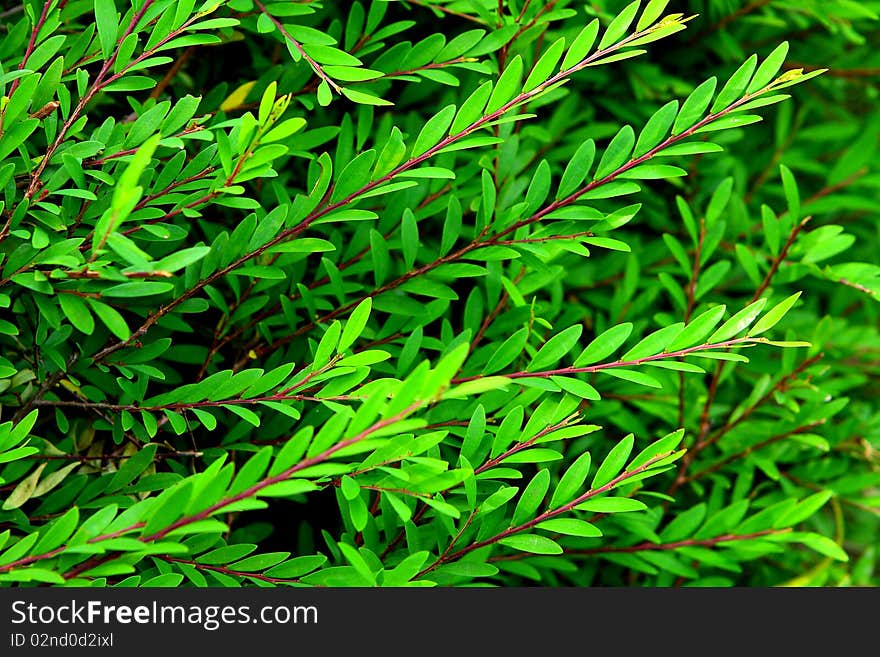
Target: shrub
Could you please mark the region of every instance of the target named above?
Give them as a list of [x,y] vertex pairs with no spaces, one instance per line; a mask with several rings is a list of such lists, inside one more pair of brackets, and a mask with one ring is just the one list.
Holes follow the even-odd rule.
[[[286,2],[275,0],[28,1],[3,12],[0,259],[0,398],[4,422],[0,427],[0,582],[95,586],[386,585],[745,585],[874,583],[878,498],[877,329],[877,228],[861,218],[875,210],[878,177],[869,170],[878,135],[875,76],[865,64],[876,3],[827,2],[820,11],[779,2],[594,2]],[[815,51],[825,59],[801,65]]]

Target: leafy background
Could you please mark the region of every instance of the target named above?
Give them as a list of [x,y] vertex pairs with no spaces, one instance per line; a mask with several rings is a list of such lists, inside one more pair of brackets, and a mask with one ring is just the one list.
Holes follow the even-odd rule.
[[[0,332],[0,580],[11,585],[177,586],[304,585],[875,585],[878,521],[877,302],[880,291],[875,160],[878,2],[451,2],[134,2],[49,0],[1,11]],[[646,54],[620,40],[643,30]],[[759,91],[747,114],[728,105]],[[656,146],[658,153],[640,166],[632,159]]]

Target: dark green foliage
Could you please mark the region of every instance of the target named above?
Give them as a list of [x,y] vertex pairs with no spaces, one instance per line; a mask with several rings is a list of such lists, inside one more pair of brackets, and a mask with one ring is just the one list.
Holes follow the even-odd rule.
[[7,585],[164,586],[689,585],[875,585],[880,488],[877,302],[880,298],[875,157],[878,138],[876,23],[880,2],[592,2],[297,2],[250,0],[34,0],[0,11],[0,581]]

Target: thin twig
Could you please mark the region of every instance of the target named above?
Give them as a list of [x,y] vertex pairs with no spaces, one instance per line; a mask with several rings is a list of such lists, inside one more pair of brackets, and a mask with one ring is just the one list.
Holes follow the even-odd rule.
[[324,70],[306,51],[300,42],[293,37],[276,17],[270,13],[264,4],[258,0],[254,0],[254,2],[261,12],[268,17],[285,39],[289,41],[318,76],[334,90],[339,94],[342,94],[342,89],[333,79],[328,76]]

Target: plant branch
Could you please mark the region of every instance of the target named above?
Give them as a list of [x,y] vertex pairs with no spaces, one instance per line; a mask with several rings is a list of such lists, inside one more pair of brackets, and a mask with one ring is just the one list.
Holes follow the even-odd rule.
[[[116,48],[112,54],[104,63],[92,84],[71,112],[68,118],[58,131],[56,138],[47,150],[32,174],[30,183],[24,197],[31,199],[41,186],[40,177],[54,154],[64,141],[70,128],[79,118],[88,103],[96,93],[121,76],[133,65],[144,59],[145,55],[137,58],[118,73],[105,79],[118,56],[124,41],[134,30],[141,19],[146,13],[155,0],[144,0],[143,5],[134,15],[124,33],[118,40]],[[160,44],[168,41],[172,35],[168,35]]]
[[[715,399],[721,376],[724,370],[725,361],[719,361],[710,382],[705,403],[702,410],[699,423],[699,434],[695,445],[697,453],[701,448],[701,444],[705,439],[711,427],[709,419],[709,414]],[[798,235],[811,218],[807,216],[792,229],[785,244],[778,255],[771,264],[770,269],[752,297],[750,303],[757,301],[770,285],[781,264],[787,256]],[[693,457],[687,455],[682,464],[682,472],[686,471]]]
[[[49,11],[56,0],[45,0],[40,15],[35,24],[32,31],[21,62],[18,67],[18,70],[23,70],[26,66],[28,60],[35,49],[36,41],[40,31],[45,24]],[[11,97],[19,86],[21,78],[16,78],[12,83],[8,96]]]
[[549,510],[528,521],[516,526],[511,527],[491,537],[464,547],[453,553],[437,559],[434,563],[420,571],[413,579],[418,579],[426,575],[445,563],[457,560],[474,550],[494,544],[507,537],[532,528],[542,522],[572,510],[577,506],[594,497],[606,493],[631,478],[649,469],[656,463],[670,456],[673,452],[669,452],[655,457],[644,464],[632,470],[624,472],[599,488],[591,489],[569,502],[554,509]]
[[[705,117],[690,128],[669,137],[643,155],[630,160],[602,178],[595,179],[583,187],[564,198],[554,201],[532,215],[513,224],[490,237],[485,237],[486,229],[474,240],[458,250],[409,272],[390,282],[385,284],[363,297],[341,306],[333,311],[317,318],[312,322],[301,327],[294,332],[277,339],[269,345],[254,350],[259,356],[263,356],[287,344],[313,328],[317,324],[332,320],[354,308],[367,297],[374,297],[397,287],[418,276],[423,275],[441,265],[457,261],[477,248],[502,244],[505,236],[523,227],[540,221],[550,213],[573,203],[589,192],[613,181],[621,175],[652,158],[660,152],[691,136],[700,129],[727,115],[742,105],[765,93],[774,86],[771,84],[736,101],[726,108]],[[236,367],[242,366],[241,361]]]
[[[652,551],[669,551],[685,547],[715,547],[723,543],[730,543],[755,539],[766,536],[783,534],[791,532],[791,528],[769,529],[746,534],[727,534],[705,539],[687,539],[666,543],[654,543],[647,541],[631,546],[606,546],[594,548],[577,549],[573,548],[565,549],[564,553],[568,555],[589,556],[618,553],[632,553]],[[526,553],[521,554],[501,555],[490,557],[489,562],[516,560],[533,556]]]
[[390,172],[366,184],[336,202],[332,202],[315,209],[296,225],[283,231],[263,245],[241,256],[229,264],[217,270],[156,311],[126,340],[121,340],[102,349],[94,355],[94,361],[99,362],[143,336],[153,325],[179,305],[191,298],[207,286],[278,244],[294,238],[306,230],[314,222],[339,208],[347,206],[368,192],[390,181],[402,173],[433,157],[447,147],[499,118],[515,107],[527,102],[551,86],[564,80],[598,60],[625,47],[628,43],[649,33],[658,27],[652,26],[629,36],[617,43],[594,53],[566,70],[561,71],[531,90],[522,92],[496,110],[479,118],[457,133],[449,135],[420,155],[411,158],[396,167]]
[[730,455],[710,466],[704,469],[684,478],[682,484],[692,482],[720,469],[729,464],[763,448],[792,436],[807,432],[816,427],[825,423],[825,418],[800,427],[766,439],[754,445],[750,446]]
[[295,584],[299,582],[299,579],[281,578],[272,577],[253,572],[237,571],[223,566],[203,564],[196,561],[178,558],[165,555],[161,555],[157,557],[169,563],[187,564],[201,570],[207,570],[220,573],[228,576],[244,578],[248,578],[274,584]]
[[[540,371],[521,371],[501,375],[508,379],[531,378],[549,378],[553,376],[562,376],[583,373],[590,373],[608,369],[633,367],[649,362],[682,357],[704,351],[726,349],[733,346],[739,346],[759,344],[768,342],[767,338],[740,337],[716,343],[706,343],[670,352],[666,352],[632,360],[624,360],[581,367],[569,367]],[[454,384],[463,383],[481,378],[483,375],[473,375],[452,380]]]
[[341,95],[342,90],[336,82],[326,74],[324,70],[306,51],[300,42],[293,37],[276,17],[270,13],[264,4],[259,0],[253,0],[255,4],[260,10],[274,25],[283,36],[300,54],[318,76],[335,91]]

